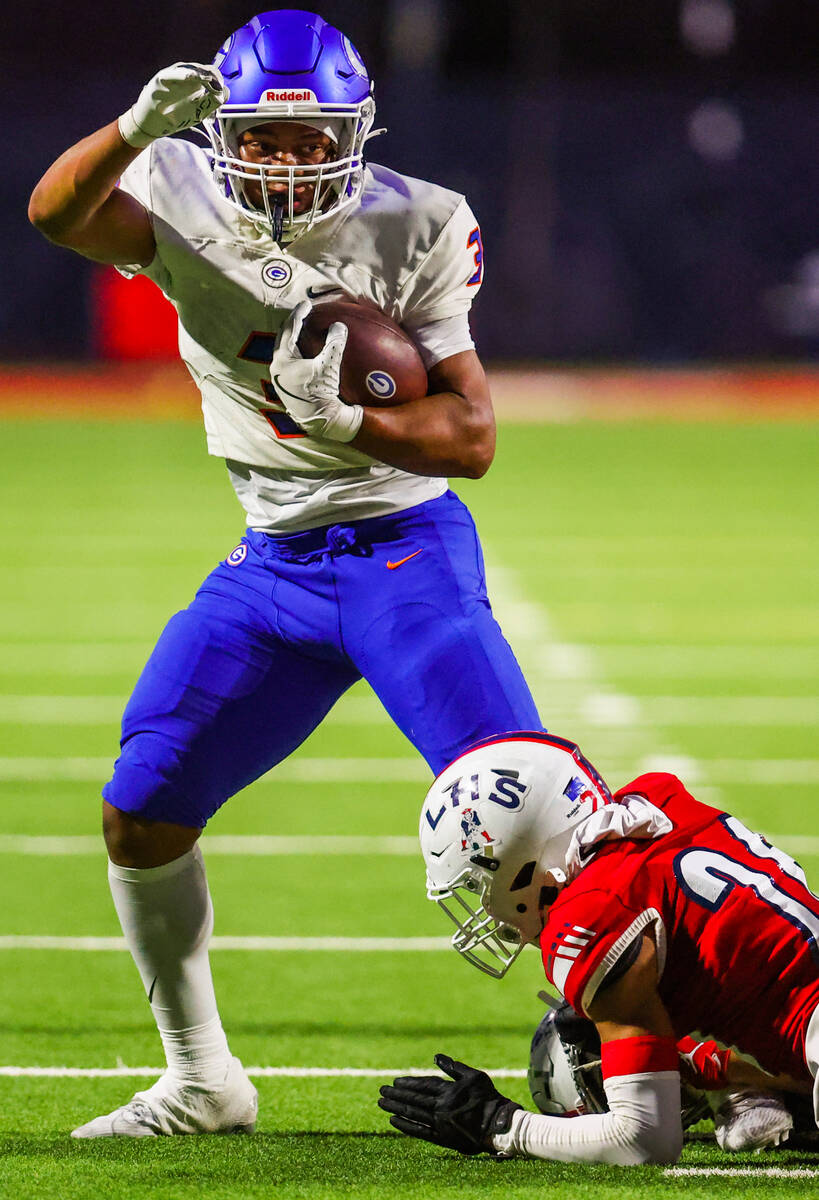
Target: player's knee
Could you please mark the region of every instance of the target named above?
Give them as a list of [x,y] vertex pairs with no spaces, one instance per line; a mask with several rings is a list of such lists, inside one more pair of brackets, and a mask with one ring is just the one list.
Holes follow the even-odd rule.
[[144,820],[122,811],[103,801],[103,832],[106,846],[110,860],[120,866],[139,868],[148,868],[163,865],[179,857],[193,847],[202,830],[169,823]]
[[128,814],[120,811],[104,800],[103,805],[103,834],[109,857],[112,861],[120,865],[142,865],[134,860],[141,859],[144,848],[145,836],[144,823],[138,822]]

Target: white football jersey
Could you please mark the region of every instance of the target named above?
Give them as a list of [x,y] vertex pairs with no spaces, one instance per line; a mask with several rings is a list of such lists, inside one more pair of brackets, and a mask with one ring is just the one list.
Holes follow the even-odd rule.
[[275,336],[292,309],[301,301],[337,291],[374,303],[415,336],[428,365],[473,346],[466,315],[481,282],[483,253],[477,223],[463,196],[375,165],[367,168],[361,201],[319,224],[291,244],[281,246],[222,197],[214,181],[206,153],[189,141],[165,138],[153,143],[125,172],[119,185],[140,201],[151,216],[158,251],[150,265],[119,268],[127,275],[144,273],[159,286],[178,311],[180,353],[201,392],[209,453],[225,458],[251,527],[279,534],[397,511],[443,494],[446,480],[410,474],[379,462],[345,444],[304,436],[282,410],[268,377]]

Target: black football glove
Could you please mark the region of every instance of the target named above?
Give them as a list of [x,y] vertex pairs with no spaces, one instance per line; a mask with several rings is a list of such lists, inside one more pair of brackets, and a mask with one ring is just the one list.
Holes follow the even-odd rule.
[[434,1061],[439,1068],[452,1078],[448,1080],[433,1076],[396,1078],[392,1085],[381,1086],[378,1105],[391,1115],[390,1122],[393,1127],[404,1133],[468,1155],[492,1151],[492,1134],[508,1132],[514,1112],[522,1107],[499,1093],[486,1073],[454,1060],[443,1054],[437,1054]]

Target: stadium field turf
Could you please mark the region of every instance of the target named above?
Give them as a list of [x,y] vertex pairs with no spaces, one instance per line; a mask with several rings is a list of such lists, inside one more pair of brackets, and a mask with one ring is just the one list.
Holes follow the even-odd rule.
[[[619,1200],[656,1197],[808,1196],[819,1190],[819,1157],[795,1150],[727,1157],[700,1130],[673,1171],[465,1159],[393,1134],[374,1101],[380,1083],[409,1068],[426,1069],[439,1049],[500,1074],[499,1086],[525,1103],[528,1042],[542,1011],[540,959],[528,951],[503,982],[483,977],[446,948],[445,918],[426,899],[414,831],[429,773],[362,683],[355,686],[295,757],[232,801],[215,817],[203,841],[216,911],[213,963],[223,1019],[235,1053],[257,1071],[261,1113],[257,1137],[75,1143],[70,1128],[125,1101],[161,1062],[157,1036],[109,900],[97,796],[114,756],[121,704],[164,622],[239,539],[243,522],[221,464],[206,457],[200,428],[186,422],[5,419],[0,444],[2,587],[0,603],[0,1197],[133,1200],[365,1197],[481,1197]],[[674,768],[700,798],[724,805],[796,856],[819,886],[819,762],[815,731],[819,707],[819,576],[814,540],[819,499],[819,421],[638,422],[502,425],[496,464],[484,481],[456,485],[482,530],[496,612],[522,662],[548,727],[577,740],[614,786],[653,764]]]

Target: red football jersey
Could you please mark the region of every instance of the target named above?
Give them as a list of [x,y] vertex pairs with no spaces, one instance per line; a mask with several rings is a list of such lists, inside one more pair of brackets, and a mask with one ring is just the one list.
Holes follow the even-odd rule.
[[810,1078],[804,1056],[805,1035],[812,1011],[819,1005],[819,899],[808,889],[803,872],[796,862],[728,814],[696,801],[673,774],[644,774],[616,794],[615,800],[637,793],[665,812],[673,823],[673,831],[652,840],[625,839],[602,843],[594,858],[562,892],[551,908],[540,940],[546,975],[577,1011],[584,1014],[604,976],[643,928],[652,925],[655,931],[660,971],[659,991],[678,1037],[697,1031],[753,1055],[767,1071]]

